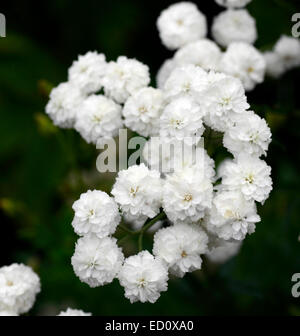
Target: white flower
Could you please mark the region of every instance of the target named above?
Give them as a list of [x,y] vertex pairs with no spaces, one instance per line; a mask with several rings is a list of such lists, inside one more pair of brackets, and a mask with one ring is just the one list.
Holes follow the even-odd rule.
[[199,254],[204,254],[207,249],[208,238],[206,234],[199,226],[190,224],[179,224],[177,225],[161,229],[155,234],[154,239],[153,254],[165,262],[171,273],[179,277],[183,277],[185,273],[195,271],[193,270],[201,269],[202,260]]
[[265,52],[263,55],[266,62],[266,74],[274,78],[279,78],[285,71],[285,67],[283,59],[276,53],[274,52]]
[[93,314],[85,312],[81,310],[68,308],[67,309],[66,311],[62,311],[56,316],[90,316]]
[[34,273],[31,267],[27,266],[23,264],[17,264],[15,263],[9,266],[4,266],[0,268],[0,311],[4,311],[13,313],[18,314],[22,314],[28,312],[32,307],[35,301],[36,296],[40,291],[40,280],[36,273]]
[[175,99],[170,102],[165,108],[160,118],[160,136],[163,138],[172,139],[176,139],[182,141],[189,142],[193,141],[198,142],[200,138],[196,139],[196,136],[199,137],[204,133],[203,121],[202,121],[204,114],[200,106],[191,98],[187,96],[183,96]]
[[107,67],[106,73],[103,79],[103,83],[105,94],[119,103],[124,103],[130,95],[134,94],[138,89],[145,87],[149,84],[150,80],[149,71],[148,67],[140,62],[134,59],[129,59],[124,56],[119,56],[116,62],[108,62]]
[[214,198],[212,207],[208,217],[204,221],[207,229],[211,232],[215,234],[220,238],[227,240],[233,239],[238,240],[243,240],[247,234],[252,234],[255,230],[255,223],[260,221],[260,217],[257,215],[255,203],[254,201],[247,201],[239,191],[232,191],[220,190]]
[[251,111],[243,114],[240,118],[236,119],[235,124],[231,127],[225,132],[223,141],[224,147],[228,149],[232,154],[236,156],[240,153],[245,153],[256,156],[266,155],[266,152],[271,141],[271,132],[265,120],[259,117],[258,115]]
[[174,55],[174,59],[177,65],[182,65],[193,64],[202,68],[206,70],[216,70],[218,67],[220,59],[222,54],[220,49],[214,42],[207,39],[202,39],[195,42],[190,43],[179,49]]
[[212,128],[218,131],[224,131],[233,124],[236,118],[241,118],[249,107],[243,86],[240,80],[234,77],[226,76],[226,77],[210,85],[209,89],[205,91],[203,95],[200,96],[200,100],[204,106],[207,113],[204,118],[205,123]]
[[163,208],[168,218],[175,224],[185,222],[195,222],[204,217],[206,208],[208,210],[211,206],[213,190],[212,183],[207,177],[204,170],[203,171],[196,165],[191,167],[187,167],[182,170],[166,176],[166,178],[163,189]]
[[222,6],[230,8],[239,8],[244,7],[253,0],[216,0],[217,3]]
[[121,286],[123,286],[125,290],[125,297],[129,299],[131,303],[137,302],[138,301],[155,303],[160,296],[160,293],[167,290],[168,273],[166,268],[160,260],[155,258],[147,251],[143,251],[138,254],[130,257],[126,259],[119,273],[119,279]]
[[13,311],[9,310],[3,310],[5,311],[0,311],[0,316],[19,316],[18,314]]
[[141,135],[147,137],[150,135],[157,135],[159,132],[159,119],[163,109],[164,105],[164,99],[162,90],[151,88],[153,87],[148,87],[141,89],[128,98],[124,106],[123,113],[124,118],[125,118],[124,122],[127,127]]
[[217,43],[224,47],[228,46],[233,42],[245,42],[251,44],[253,44],[257,38],[256,22],[254,18],[250,15],[248,11],[244,9],[238,10],[233,10],[229,9],[229,10],[222,12],[216,17],[214,19],[212,27],[212,33],[213,37]]
[[271,167],[268,166],[265,161],[261,160],[260,159],[249,155],[245,153],[241,153],[235,160],[227,162],[222,171],[222,183],[224,187],[230,190],[237,190],[241,192],[247,200],[254,200],[263,203],[267,199],[272,188],[272,180],[270,176],[271,172]]
[[92,143],[96,144],[99,139],[107,137],[113,137],[117,135],[118,131],[122,126],[121,113],[121,107],[113,101],[101,95],[92,95],[87,98],[79,105],[77,115],[77,119],[75,123],[75,128],[88,143]]
[[207,24],[205,16],[200,12],[195,4],[188,2],[179,2],[181,3],[174,4],[162,11],[157,21],[157,26],[162,43],[169,49],[176,49],[181,47],[186,44],[197,40],[206,36],[207,32]]
[[242,243],[241,241],[227,241],[222,239],[218,239],[218,245],[214,247],[205,255],[211,262],[216,263],[223,263],[227,261],[239,253]]
[[300,66],[300,40],[297,38],[289,37],[285,35],[282,35],[280,39],[279,39],[274,47],[274,51],[281,59],[283,63],[286,70],[288,70],[295,67]]
[[96,190],[89,190],[85,193],[80,195],[80,199],[74,202],[73,207],[75,214],[72,224],[76,233],[82,235],[92,233],[96,234],[100,239],[114,233],[121,219],[119,213],[117,205],[112,197],[110,197],[104,192]]
[[253,89],[258,83],[262,83],[264,79],[266,64],[265,60],[262,54],[255,48],[251,45],[243,42],[235,42],[231,43],[227,50],[224,54],[220,62],[220,70],[241,80],[246,90],[249,91]]
[[175,61],[172,59],[167,59],[161,66],[159,70],[158,71],[156,78],[157,87],[160,89],[163,89],[165,83],[168,78],[173,70],[175,69],[177,65]]
[[153,137],[145,145],[143,149],[143,157],[150,168],[160,171],[165,174],[184,169],[184,168],[196,165],[203,171],[208,179],[213,180],[215,174],[214,167],[214,162],[208,155],[205,148],[187,145],[184,141],[180,141],[175,139],[168,139],[157,137]]
[[165,94],[166,98],[172,99],[180,96],[185,95],[193,97],[196,97],[207,88],[208,83],[207,80],[207,74],[204,70],[199,67],[192,64],[176,67],[170,75],[166,81],[164,87]]
[[79,87],[84,94],[96,93],[98,91],[102,88],[102,79],[104,74],[106,70],[106,65],[105,56],[96,52],[89,52],[84,55],[79,55],[78,60],[74,61],[72,65],[68,71],[68,78],[71,83]]
[[78,87],[68,82],[60,84],[56,87],[51,90],[49,102],[46,107],[46,112],[52,120],[55,125],[64,128],[73,128],[76,116],[76,110],[80,103],[83,101],[84,97]]
[[88,284],[91,287],[95,287],[104,285],[113,281],[113,280],[117,275],[123,262],[124,258],[121,248],[118,247],[115,238],[106,237],[101,239],[94,235],[87,235],[77,240],[75,251],[71,261],[74,271],[81,281]]
[[115,200],[119,205],[123,213],[128,213],[134,216],[145,216],[152,218],[158,214],[161,206],[162,184],[159,172],[154,170],[150,170],[143,164],[129,167],[127,170],[123,170],[119,172],[111,193],[115,198]]

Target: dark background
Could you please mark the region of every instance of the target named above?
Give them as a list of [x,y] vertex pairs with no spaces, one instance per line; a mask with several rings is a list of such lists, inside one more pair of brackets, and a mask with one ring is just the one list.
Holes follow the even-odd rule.
[[[273,131],[273,140],[266,160],[272,167],[274,189],[264,206],[258,209],[263,221],[257,225],[257,231],[245,240],[240,254],[223,265],[215,267],[205,263],[205,272],[195,272],[182,279],[170,279],[168,292],[164,293],[156,304],[130,304],[116,280],[110,285],[94,289],[82,284],[74,274],[70,262],[76,238],[71,226],[72,214],[71,204],[89,188],[98,188],[109,192],[114,176],[98,174],[95,167],[97,153],[93,146],[87,145],[75,131],[59,129],[53,126],[44,113],[50,85],[56,85],[67,79],[67,69],[78,55],[93,49],[105,53],[109,61],[120,55],[136,58],[150,66],[153,77],[164,60],[173,55],[160,44],[155,23],[160,11],[169,5],[171,1],[74,1],[66,0],[62,1],[11,1],[1,5],[0,12],[5,14],[7,22],[7,38],[0,38],[0,209],[1,242],[0,266],[16,262],[21,262],[31,265],[41,278],[42,290],[30,315],[55,314],[68,306],[89,311],[96,315],[140,315],[149,314],[204,315],[253,314],[300,315],[300,300],[291,296],[291,276],[300,270],[300,225],[299,168],[300,104],[299,91],[300,69],[291,70],[279,80],[267,80],[248,95],[249,102],[257,113],[266,118]],[[290,35],[292,25],[291,18],[295,12],[300,12],[299,0],[253,0],[248,9],[257,20],[258,36],[256,46],[264,50],[270,48],[283,33]],[[198,8],[206,14],[210,25],[213,17],[223,9],[211,1],[197,1]],[[134,251],[135,245],[132,241],[127,249]]]

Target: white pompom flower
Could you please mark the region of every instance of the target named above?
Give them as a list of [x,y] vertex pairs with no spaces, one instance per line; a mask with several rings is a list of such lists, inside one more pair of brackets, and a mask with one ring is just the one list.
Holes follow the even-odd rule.
[[290,37],[285,35],[282,35],[275,45],[274,47],[274,51],[281,59],[283,63],[286,70],[288,70],[292,68],[300,66],[300,40],[297,38]]
[[56,87],[52,89],[50,94],[49,101],[46,106],[46,112],[52,120],[55,125],[64,128],[73,128],[76,118],[77,107],[81,104],[85,97],[77,86],[68,82],[65,82],[60,84]]
[[191,64],[181,66],[174,69],[166,81],[164,87],[165,97],[170,100],[183,95],[188,96],[195,98],[196,97],[207,88],[208,84],[207,79],[207,72],[198,66]]
[[129,96],[133,94],[138,90],[149,85],[150,80],[149,71],[149,67],[134,59],[130,59],[124,56],[119,56],[116,62],[109,62],[107,65],[106,73],[103,79],[103,83],[105,94],[109,97],[113,99],[118,103],[123,103],[127,100]]
[[285,71],[285,65],[283,59],[276,53],[272,51],[273,52],[266,52],[263,54],[266,64],[266,74],[274,78],[279,78]]
[[92,314],[90,313],[85,312],[81,310],[68,308],[67,307],[66,311],[62,311],[56,316],[92,316]]
[[118,207],[113,198],[110,197],[104,192],[96,190],[89,190],[85,193],[80,195],[80,199],[74,202],[73,207],[75,214],[72,224],[74,230],[77,234],[82,236],[91,233],[93,233],[100,238],[108,236],[114,233],[121,219],[119,212]]
[[256,157],[251,156],[245,153],[241,153],[235,160],[229,161],[224,165],[221,173],[223,186],[229,190],[238,190],[243,194],[246,200],[254,200],[258,202],[264,203],[269,196],[272,189],[271,167],[266,164],[266,162]]
[[79,55],[78,60],[74,61],[72,65],[68,71],[68,80],[80,88],[84,95],[85,94],[95,93],[102,88],[102,80],[105,73],[107,64],[105,58],[104,54],[99,54],[95,51],[96,52],[88,52],[84,55]]
[[213,188],[211,180],[208,179],[205,170],[205,166],[200,168],[199,166],[195,165],[191,167],[187,167],[182,170],[166,176],[166,178],[163,189],[163,208],[168,218],[169,218],[174,224],[188,222],[194,223],[205,216],[205,211],[211,207],[213,192]]
[[176,52],[174,56],[174,60],[178,66],[186,65],[189,64],[193,64],[202,68],[206,70],[217,70],[218,68],[222,53],[220,49],[214,42],[207,39],[202,39],[195,42],[190,43],[181,48]]
[[225,131],[234,123],[236,118],[243,118],[244,113],[249,107],[245,93],[244,87],[239,79],[227,75],[226,77],[217,81],[208,88],[200,97],[200,101],[207,112],[204,117],[204,120],[206,124],[217,131]]
[[159,69],[156,76],[156,80],[157,86],[159,89],[163,89],[165,83],[168,78],[172,72],[177,66],[177,65],[174,59],[166,59]]
[[186,224],[180,224],[161,229],[157,231],[154,237],[153,254],[165,262],[170,272],[179,277],[183,277],[185,273],[200,269],[202,264],[202,260],[200,255],[206,253],[207,249],[208,238],[206,234],[198,225]]
[[169,49],[177,49],[187,44],[187,43],[195,41],[206,36],[207,32],[207,26],[206,17],[200,12],[195,4],[188,2],[179,2],[181,3],[174,4],[162,11],[157,21],[157,26],[162,43]]
[[107,137],[113,137],[117,135],[119,129],[122,127],[123,123],[121,117],[121,107],[113,101],[109,99],[102,95],[92,95],[87,98],[78,106],[77,113],[77,118],[74,127],[88,143],[96,144],[99,139]]
[[193,99],[188,96],[184,96],[175,99],[170,102],[165,108],[160,118],[160,137],[167,139],[174,139],[192,144],[193,143],[197,143],[204,131],[203,122],[203,118],[204,114],[199,104],[196,103]]
[[152,218],[158,214],[161,206],[162,192],[162,181],[160,178],[160,173],[154,170],[150,170],[143,164],[129,167],[127,170],[123,170],[119,172],[115,183],[111,192],[123,213],[135,216],[145,216]]
[[209,212],[209,216],[205,217],[204,224],[208,230],[222,239],[227,240],[243,240],[247,234],[252,234],[255,230],[255,224],[260,221],[260,217],[257,214],[255,202],[251,201],[245,199],[241,192],[237,191],[220,190],[215,196],[213,202],[213,206]]
[[124,123],[127,127],[141,135],[145,137],[157,135],[159,132],[159,119],[161,115],[164,105],[164,98],[162,90],[151,88],[153,87],[148,87],[141,89],[128,98],[125,104],[123,109]]
[[252,1],[253,0],[214,0],[220,5],[229,8],[240,8],[244,7]]
[[37,295],[40,291],[40,280],[37,274],[33,271],[31,267],[21,264],[14,263],[9,266],[4,266],[0,268],[0,311],[5,311],[13,313],[19,315],[28,312],[32,307],[35,301]]
[[232,76],[239,78],[242,82],[244,86],[247,91],[253,90],[256,85],[263,82],[266,69],[266,63],[264,58],[262,54],[256,48],[249,44],[242,42],[235,42],[230,44],[227,50],[224,54],[220,62],[220,70]]
[[102,286],[111,282],[117,275],[123,262],[124,258],[121,248],[118,247],[115,238],[106,237],[101,239],[94,235],[90,234],[78,239],[76,245],[74,254],[72,257],[71,262],[75,273],[81,281],[92,287]]
[[252,44],[256,41],[257,37],[256,22],[254,18],[250,15],[248,11],[244,9],[238,10],[229,10],[222,12],[216,17],[214,19],[212,27],[212,34],[215,41],[220,45],[224,47],[229,46],[233,42],[244,42]]
[[230,259],[238,254],[241,248],[242,242],[243,241],[227,241],[222,239],[218,239],[218,244],[209,250],[210,251],[204,255],[208,258],[209,262],[210,261],[217,264],[224,263]]
[[167,269],[160,259],[155,258],[147,251],[143,251],[138,254],[127,258],[124,263],[121,269],[118,277],[121,285],[125,290],[125,297],[129,299],[131,303],[139,301],[143,303],[146,302],[155,303],[160,296],[160,293],[167,290],[168,284],[168,274]]
[[257,156],[266,155],[267,150],[269,145],[271,141],[271,132],[265,120],[253,112],[249,111],[241,116],[242,117],[235,120],[235,124],[226,131],[224,135],[223,141],[224,147],[228,149],[234,156],[238,156],[240,152],[241,153],[246,153],[250,155]]

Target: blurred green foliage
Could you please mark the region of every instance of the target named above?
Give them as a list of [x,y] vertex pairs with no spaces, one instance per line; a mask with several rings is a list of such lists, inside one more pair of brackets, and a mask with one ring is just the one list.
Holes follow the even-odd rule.
[[[122,289],[116,281],[104,287],[92,289],[78,280],[74,274],[70,262],[76,238],[71,226],[73,201],[88,188],[98,188],[109,192],[115,175],[97,173],[95,165],[97,153],[93,146],[87,145],[74,130],[61,130],[55,127],[44,113],[48,93],[52,86],[66,79],[68,67],[78,54],[91,50],[103,52],[111,59],[123,54],[136,58],[149,65],[153,75],[164,60],[171,55],[160,43],[155,26],[155,21],[160,11],[172,2],[144,2],[131,0],[74,2],[65,0],[38,3],[17,1],[5,5],[3,11],[7,19],[7,38],[0,38],[0,153],[1,175],[0,213],[2,233],[5,243],[1,248],[1,265],[17,262],[23,262],[32,266],[41,277],[42,289],[30,314],[56,314],[59,310],[69,306],[92,312],[96,315],[124,315],[139,314],[189,315],[267,314],[300,315],[300,300],[291,296],[291,278],[293,273],[300,272],[300,243],[298,239],[300,231],[299,164],[300,108],[299,87],[300,73],[298,69],[288,73],[278,81],[268,80],[249,95],[249,101],[255,111],[268,120],[273,132],[273,139],[267,160],[273,169],[274,189],[269,200],[259,210],[262,220],[255,233],[247,238],[239,255],[220,267],[213,268],[205,263],[205,272],[196,272],[181,279],[170,279],[168,292],[164,293],[156,304],[131,304],[124,297]],[[292,14],[300,11],[299,1],[273,0],[253,0],[248,9],[257,20],[259,35],[257,46],[265,49],[271,47],[282,33],[290,34]],[[199,8],[208,15],[209,22],[221,9],[212,2],[197,2]],[[134,242],[128,242],[128,249],[134,251]]]

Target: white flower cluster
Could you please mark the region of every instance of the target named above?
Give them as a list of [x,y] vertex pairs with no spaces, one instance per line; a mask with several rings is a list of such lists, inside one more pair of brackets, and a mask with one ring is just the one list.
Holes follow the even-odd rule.
[[[94,53],[89,53],[77,61],[70,70],[70,81],[66,85],[78,90],[83,98],[72,117],[73,125],[88,142],[96,143],[101,137],[113,137],[122,124],[148,139],[143,150],[143,162],[120,171],[112,188],[112,197],[101,191],[95,190],[82,194],[73,206],[75,214],[72,224],[76,233],[81,236],[77,241],[72,263],[74,271],[81,281],[92,287],[105,285],[117,278],[124,288],[126,297],[132,302],[140,301],[154,303],[167,288],[170,274],[181,277],[186,273],[201,269],[203,255],[208,254],[208,258],[221,261],[235,254],[246,235],[254,232],[256,223],[260,221],[255,202],[264,203],[272,189],[271,168],[260,158],[266,154],[271,140],[271,132],[265,120],[251,111],[245,92],[264,80],[265,58],[251,45],[257,36],[254,21],[245,10],[232,10],[246,5],[249,1],[218,1],[230,9],[215,20],[213,31],[219,44],[229,47],[223,53],[215,42],[206,39],[206,19],[193,3],[185,2],[176,4],[163,11],[157,21],[160,36],[164,44],[171,49],[178,49],[173,58],[166,61],[157,76],[158,88],[150,87],[148,67],[135,60],[119,57],[116,62],[105,63],[104,57]],[[139,253],[126,258],[113,235],[122,218],[125,223],[130,223],[134,231],[121,227],[129,234],[139,234]],[[216,174],[214,161],[203,146],[211,140],[209,134],[223,136],[223,144],[232,157],[221,163]],[[70,96],[60,93],[58,101],[52,96],[47,109],[58,118],[58,111],[63,111],[62,116],[68,115]],[[152,254],[141,247],[144,232],[154,228],[155,232]],[[104,96],[98,93],[103,88]]]
[[279,78],[282,75],[287,71],[296,67],[300,67],[300,39],[291,37],[284,35],[282,35],[275,45],[272,51],[265,52],[264,55],[267,66],[266,70],[268,75],[275,78]]
[[[122,117],[122,105],[131,96],[139,90],[144,88],[149,84],[150,80],[148,67],[134,59],[129,59],[124,56],[120,56],[116,61],[106,62],[105,56],[96,52],[88,52],[73,63],[69,70],[68,82],[62,83],[52,90],[50,94],[50,99],[46,107],[46,112],[56,125],[63,128],[75,128],[87,142],[96,144],[99,139],[107,137],[114,137],[123,124]],[[130,125],[130,118],[134,119],[136,113],[143,113],[146,122],[156,117],[159,112],[160,106],[160,100],[159,93],[150,91],[142,93],[135,100],[127,109],[128,121]],[[149,111],[145,111],[140,108],[143,106],[134,106],[134,104],[139,104],[140,101],[147,106],[147,95],[155,95],[157,100],[157,106],[149,107]],[[150,127],[146,127],[145,134],[151,131]],[[103,89],[104,94],[101,93]]]
[[217,3],[221,6],[223,6],[229,8],[239,8],[244,7],[252,1],[253,0],[216,0]]
[[32,307],[35,301],[36,296],[40,291],[40,280],[36,273],[30,267],[23,264],[16,264],[16,263],[9,266],[4,266],[0,268],[0,314],[4,316],[16,316],[28,312]]
[[56,316],[89,316],[93,315],[91,313],[87,313],[81,310],[68,308],[67,307],[66,311],[62,311]]
[[[167,80],[174,69],[184,65],[193,64],[200,67],[205,70],[211,70],[228,74],[241,80],[246,90],[251,90],[258,84],[263,82],[266,68],[266,62],[262,54],[252,45],[257,38],[256,21],[250,15],[246,9],[235,9],[233,8],[245,6],[249,1],[233,1],[216,1],[221,4],[230,8],[221,13],[213,20],[212,29],[212,36],[219,45],[228,48],[223,53],[216,43],[206,38],[203,29],[198,28],[199,37],[194,32],[194,26],[184,26],[185,29],[178,29],[178,22],[190,22],[191,18],[191,13],[188,9],[193,8],[192,13],[199,12],[194,4],[184,2],[173,5],[163,11],[157,22],[157,24],[161,39],[164,45],[171,49],[178,49],[172,59],[168,59],[161,67],[157,75],[157,84],[159,88],[163,88]],[[189,28],[190,38],[185,37]],[[179,38],[182,43],[177,43]]]

